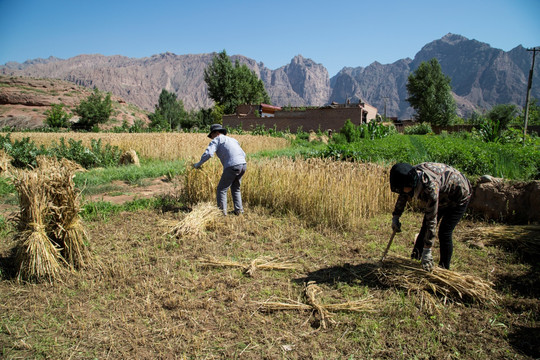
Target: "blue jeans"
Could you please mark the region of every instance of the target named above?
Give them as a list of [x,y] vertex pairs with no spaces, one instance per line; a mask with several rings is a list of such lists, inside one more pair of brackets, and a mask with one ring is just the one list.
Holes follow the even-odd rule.
[[242,199],[240,190],[241,180],[246,170],[246,164],[239,164],[224,169],[220,180],[217,187],[217,205],[222,211],[224,215],[227,215],[227,193],[229,188],[231,188],[231,193],[234,205],[234,212],[238,214],[243,212]]

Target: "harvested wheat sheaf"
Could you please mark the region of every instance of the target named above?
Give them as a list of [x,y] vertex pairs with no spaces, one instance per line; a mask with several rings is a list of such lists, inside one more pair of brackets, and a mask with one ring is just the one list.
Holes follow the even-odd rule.
[[10,171],[11,167],[11,163],[12,157],[7,154],[4,150],[0,149],[0,174],[6,173]]
[[74,173],[80,166],[68,160],[60,160],[41,156],[37,158],[38,167],[33,170],[13,170],[9,175],[19,195],[20,211],[18,217],[18,245],[17,249],[18,279],[40,281],[45,279],[52,283],[58,276],[61,270],[61,263],[73,268],[79,268],[87,264],[90,254],[86,245],[88,238],[79,216],[80,207],[76,190],[73,181]]
[[235,261],[212,259],[201,259],[199,263],[203,266],[226,267],[235,267],[243,269],[244,273],[252,277],[257,269],[270,270],[297,270],[297,264],[289,261],[281,261],[277,259],[269,257],[261,257],[253,260],[249,262],[243,263]]
[[18,265],[17,279],[22,280],[34,280],[36,281],[47,280],[51,283],[59,274],[61,269],[60,262],[60,248],[49,237],[46,228],[46,224],[48,220],[48,203],[46,195],[43,191],[42,181],[36,172],[26,171],[14,171],[12,180],[19,196],[19,202],[21,210],[18,216],[18,227],[19,231],[17,238],[19,244],[16,250],[16,261]]
[[204,202],[198,204],[193,207],[192,211],[187,214],[183,219],[169,230],[165,235],[180,238],[180,237],[189,236],[201,237],[204,233],[205,229],[219,218],[223,213],[214,205],[208,202]]
[[333,313],[331,312],[342,311],[367,312],[374,311],[374,304],[373,299],[370,295],[360,300],[345,302],[346,303],[330,304],[324,304],[319,301],[318,297],[322,292],[322,290],[315,282],[311,281],[306,284],[304,291],[304,295],[306,299],[306,303],[302,303],[291,299],[287,299],[283,301],[276,302],[272,301],[256,302],[260,310],[265,311],[290,310],[312,310],[319,321],[321,326],[325,329],[327,328],[327,322],[334,323],[336,322],[332,319]]
[[474,276],[460,273],[436,267],[432,272],[428,272],[422,269],[417,261],[399,257],[390,257],[385,260],[383,267],[378,268],[376,274],[381,282],[388,285],[404,289],[411,293],[415,293],[421,297],[421,305],[432,311],[441,300],[443,303],[448,301],[461,302],[469,302],[478,303],[484,305],[497,303],[499,297],[493,288],[493,283]]
[[495,226],[477,227],[468,232],[465,236],[465,240],[470,241],[483,241],[486,245],[499,246],[509,250],[518,252],[526,256],[533,258],[540,256],[540,225],[499,225]]
[[54,158],[44,157],[37,157],[38,169],[44,181],[44,189],[48,195],[50,202],[51,220],[49,224],[50,231],[55,235],[55,239],[62,249],[62,254],[67,263],[75,268],[80,268],[85,266],[90,254],[86,245],[88,241],[88,236],[82,224],[80,217],[80,207],[79,194],[76,190],[75,185],[73,181],[74,173],[81,170],[79,165],[66,159],[58,160]]

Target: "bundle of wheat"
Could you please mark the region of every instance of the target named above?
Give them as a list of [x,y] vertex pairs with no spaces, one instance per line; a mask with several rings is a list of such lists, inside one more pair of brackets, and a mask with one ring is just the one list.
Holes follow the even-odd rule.
[[500,225],[494,226],[477,227],[468,232],[465,236],[465,241],[472,241],[476,242],[481,241],[487,245],[500,246],[506,249],[517,252],[527,257],[536,258],[540,255],[540,225]]
[[491,303],[495,305],[499,297],[493,289],[493,283],[471,275],[462,274],[437,267],[432,272],[428,272],[422,269],[416,261],[408,259],[397,257],[386,258],[383,267],[379,267],[375,272],[381,282],[387,285],[405,289],[410,293],[415,293],[419,295],[421,299],[421,305],[427,307],[427,310],[433,310],[438,303],[438,296],[442,297],[442,301],[476,302],[485,305]]
[[74,172],[79,170],[79,165],[66,159],[57,160],[56,158],[38,157],[37,160],[38,166],[37,170],[46,181],[44,183],[44,189],[50,200],[51,221],[49,225],[49,230],[53,234],[56,241],[62,248],[62,254],[67,263],[75,268],[79,268],[85,266],[90,254],[86,244],[88,241],[88,236],[82,224],[80,217],[80,204],[78,194],[73,180]]
[[369,296],[363,299],[355,301],[350,301],[345,303],[333,304],[323,304],[316,297],[322,293],[322,290],[314,281],[309,281],[304,289],[304,294],[307,304],[289,299],[282,302],[264,301],[266,302],[255,302],[263,311],[290,310],[310,310],[317,314],[319,319],[320,324],[323,328],[327,328],[327,321],[334,323],[332,311],[344,311],[367,312],[373,311],[374,306],[373,304],[372,297]]
[[0,174],[5,173],[9,171],[11,167],[11,163],[12,157],[7,154],[3,149],[0,149]]
[[19,196],[19,202],[21,209],[18,220],[18,224],[19,232],[17,236],[20,244],[16,251],[16,261],[18,265],[18,271],[17,278],[20,280],[33,280],[40,281],[45,279],[51,282],[59,275],[61,269],[60,264],[61,259],[59,246],[51,240],[47,234],[46,225],[48,221],[48,200],[46,194],[42,191],[43,187],[43,181],[36,172],[22,170],[18,170],[13,173],[12,179]]
[[192,211],[187,214],[181,221],[174,226],[164,235],[169,236],[178,237],[178,238],[189,235],[200,237],[204,234],[206,227],[217,220],[223,213],[214,205],[207,202],[197,204],[193,207]]
[[218,267],[222,266],[227,267],[235,267],[242,268],[244,273],[252,277],[257,269],[278,270],[297,270],[297,265],[289,261],[279,261],[279,259],[275,259],[270,257],[259,257],[247,263],[242,263],[234,261],[211,259],[202,259],[200,262],[201,265],[206,266],[214,266]]
[[19,245],[17,249],[18,269],[18,280],[39,280],[46,279],[52,282],[60,273],[62,263],[77,269],[86,264],[90,254],[86,245],[88,238],[79,217],[80,206],[73,179],[75,171],[79,170],[80,166],[70,161],[38,156],[37,161],[38,167],[34,170],[13,170],[10,176],[19,195],[20,212],[18,217]]

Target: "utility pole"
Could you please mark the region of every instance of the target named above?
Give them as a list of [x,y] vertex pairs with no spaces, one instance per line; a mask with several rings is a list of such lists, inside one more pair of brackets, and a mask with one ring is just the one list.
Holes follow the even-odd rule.
[[384,121],[387,121],[387,99],[389,99],[389,97],[383,97],[384,101]]
[[535,60],[535,56],[537,51],[540,51],[540,47],[536,47],[531,49],[527,49],[527,51],[533,51],[532,64],[529,74],[527,89],[526,96],[525,110],[524,121],[524,135],[523,142],[525,146],[525,138],[527,131],[528,116],[529,110],[529,103],[530,93],[532,85],[533,75]]

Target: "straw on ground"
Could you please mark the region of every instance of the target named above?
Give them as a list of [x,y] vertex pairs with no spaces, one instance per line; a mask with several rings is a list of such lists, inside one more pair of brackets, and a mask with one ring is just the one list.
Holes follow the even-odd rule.
[[335,304],[327,304],[321,303],[318,297],[323,291],[314,281],[309,281],[304,288],[304,296],[307,303],[302,303],[291,299],[287,299],[283,301],[270,301],[256,302],[260,310],[265,311],[290,310],[311,310],[319,320],[321,328],[327,329],[327,322],[336,323],[332,318],[334,312],[341,311],[369,312],[374,311],[374,305],[372,297],[368,296],[359,300]]
[[199,263],[203,266],[226,267],[234,267],[241,268],[246,275],[253,276],[257,269],[268,270],[298,270],[298,265],[292,262],[288,261],[282,261],[282,260],[270,257],[260,257],[247,262],[241,262],[229,260],[220,260],[212,258],[206,259],[201,259]]

